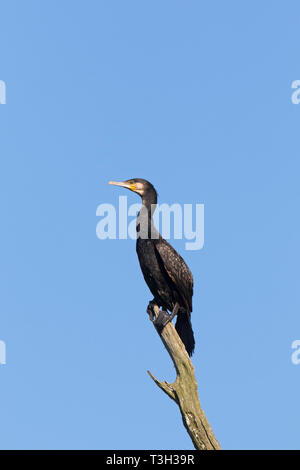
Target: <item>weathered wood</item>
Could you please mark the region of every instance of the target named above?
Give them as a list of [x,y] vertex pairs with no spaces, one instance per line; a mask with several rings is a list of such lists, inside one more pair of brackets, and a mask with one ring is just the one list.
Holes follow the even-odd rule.
[[[154,381],[170,398],[176,402],[179,407],[184,425],[194,445],[197,450],[220,450],[220,444],[216,439],[200,403],[197,384],[194,367],[178,334],[172,322],[169,322],[161,332],[157,330],[172,360],[176,370],[177,377],[174,383],[163,382],[155,378],[149,370],[148,373]],[[159,309],[156,305],[154,309],[157,318]]]

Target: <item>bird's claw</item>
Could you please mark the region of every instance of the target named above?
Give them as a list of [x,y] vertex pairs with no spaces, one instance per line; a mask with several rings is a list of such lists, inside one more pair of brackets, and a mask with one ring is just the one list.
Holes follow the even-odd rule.
[[161,332],[165,326],[169,323],[171,319],[171,315],[168,314],[167,311],[163,310],[160,310],[154,322],[155,326],[159,332]]
[[168,312],[163,310],[160,310],[157,315],[154,323],[159,332],[161,332],[166,325],[173,320],[173,319],[178,313],[179,309],[179,305],[180,304],[176,303],[171,314],[168,314]]
[[153,300],[149,302],[147,309],[147,314],[148,314],[151,321],[154,322],[155,322],[156,317],[154,309],[155,306],[157,306],[156,302]]
[[[163,310],[160,310],[154,298],[153,300],[149,302],[147,309],[147,312],[151,321],[152,321],[157,329],[160,333],[167,324],[177,315],[179,308],[179,306],[177,302],[175,306],[172,313],[170,315],[167,311]],[[154,310],[158,309],[158,311]]]

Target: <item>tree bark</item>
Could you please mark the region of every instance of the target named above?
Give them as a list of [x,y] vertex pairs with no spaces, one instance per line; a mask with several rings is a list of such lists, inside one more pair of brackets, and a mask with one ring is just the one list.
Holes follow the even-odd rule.
[[[156,379],[150,371],[147,372],[154,381],[179,407],[184,425],[194,445],[197,450],[220,450],[221,448],[212,430],[200,403],[197,384],[194,367],[178,334],[172,322],[169,322],[161,331],[157,330],[172,360],[176,370],[177,377],[174,383],[163,382]],[[156,317],[159,313],[159,307],[155,305],[154,310]]]

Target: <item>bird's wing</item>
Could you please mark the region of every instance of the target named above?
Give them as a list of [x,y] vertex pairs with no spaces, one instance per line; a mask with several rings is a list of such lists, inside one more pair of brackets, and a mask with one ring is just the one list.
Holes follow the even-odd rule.
[[155,247],[163,263],[165,269],[168,275],[177,288],[186,305],[187,309],[192,312],[193,281],[193,277],[191,272],[187,265],[183,259],[171,245],[164,239],[160,238],[155,245]]

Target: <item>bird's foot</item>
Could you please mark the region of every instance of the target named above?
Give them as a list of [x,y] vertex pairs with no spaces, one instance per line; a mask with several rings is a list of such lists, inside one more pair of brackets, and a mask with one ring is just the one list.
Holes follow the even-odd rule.
[[161,332],[165,325],[169,322],[169,319],[170,315],[166,312],[168,311],[160,310],[160,309],[155,299],[154,299],[148,303],[147,312],[148,314],[150,319],[155,326],[158,330],[160,332]]
[[176,303],[171,314],[168,314],[166,311],[162,310],[161,309],[155,321],[155,325],[159,330],[160,331],[170,322],[172,321],[174,317],[178,314],[179,309],[179,305],[180,304]]
[[155,322],[156,318],[155,306],[156,307],[158,308],[158,306],[154,298],[153,300],[149,302],[147,309],[147,312],[151,321],[154,322]]
[[154,324],[159,333],[161,333],[164,327],[169,323],[171,315],[169,315],[167,311],[163,310],[159,310],[159,311],[154,321]]
[[153,300],[149,302],[147,309],[147,312],[151,321],[152,321],[157,329],[160,333],[163,329],[178,313],[179,308],[179,304],[177,302],[175,305],[171,314],[168,314],[168,312],[164,310],[160,310],[154,298]]

